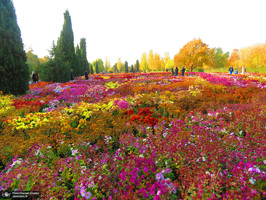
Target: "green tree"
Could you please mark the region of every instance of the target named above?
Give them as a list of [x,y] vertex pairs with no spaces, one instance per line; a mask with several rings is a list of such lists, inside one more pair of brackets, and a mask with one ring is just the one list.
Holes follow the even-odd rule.
[[64,14],[64,21],[63,28],[61,32],[60,36],[57,42],[56,50],[55,54],[55,58],[61,57],[60,59],[63,61],[70,63],[71,68],[73,68],[74,74],[74,76],[78,76],[84,73],[80,68],[78,64],[78,59],[75,53],[74,42],[74,36],[72,28],[71,17],[68,10],[66,10],[66,11]]
[[114,73],[118,73],[119,72],[117,67],[117,63],[115,63],[112,68],[112,69]]
[[49,61],[42,64],[40,66],[41,75],[42,81],[46,81],[61,82],[68,82],[70,79],[70,70],[71,72],[70,64],[58,58],[54,59],[50,59]]
[[94,74],[94,72],[92,64],[91,63],[90,69],[90,73],[93,74]]
[[136,60],[136,67],[135,71],[138,72],[139,72],[139,62],[140,61]]
[[96,60],[92,62],[93,68],[96,73],[96,63],[97,61],[98,70],[98,74],[100,72],[104,72],[105,68],[104,70],[104,61],[103,63],[102,59],[96,59]]
[[100,73],[99,72],[98,63],[96,60],[95,69],[96,74]]
[[29,69],[26,63],[27,59],[26,54],[24,50],[22,41],[21,34],[17,21],[15,10],[13,4],[11,0],[1,0],[0,3],[0,90],[5,94],[11,93],[16,95],[20,94],[24,94],[29,88]]
[[[79,45],[77,45],[75,51],[75,52],[77,59],[77,66],[79,66],[74,68],[81,70],[82,61],[81,52]],[[73,70],[74,72],[74,69]]]
[[133,65],[131,65],[130,72],[134,72],[134,68]]
[[89,64],[87,58],[86,42],[86,39],[85,38],[81,38],[80,43],[81,59],[81,69],[83,74],[86,70],[88,70],[88,74],[90,70],[89,68]]
[[222,48],[214,48],[213,56],[213,60],[214,68],[222,68],[226,66],[228,62],[229,54],[229,52],[223,53],[223,52]]
[[27,62],[26,62],[29,68],[29,72],[31,73],[33,71],[37,71],[39,73],[40,60],[39,59],[37,55],[33,53],[33,51],[31,48],[26,54],[27,58]]
[[125,61],[125,73],[128,73],[129,69],[128,71],[128,63],[129,62]]

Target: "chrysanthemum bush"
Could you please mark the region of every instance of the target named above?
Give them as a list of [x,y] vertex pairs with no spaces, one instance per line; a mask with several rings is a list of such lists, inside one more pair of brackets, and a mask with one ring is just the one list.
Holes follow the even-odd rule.
[[[136,74],[112,74],[92,76],[87,82],[81,78],[69,83],[39,83],[31,85],[29,93],[21,97],[0,95],[0,162],[0,191],[41,191],[41,199],[261,199],[266,197],[266,184],[265,113],[265,83],[264,79],[249,78],[245,76],[213,75],[193,72],[193,76],[173,77],[168,73]],[[21,102],[27,102],[24,107]]]

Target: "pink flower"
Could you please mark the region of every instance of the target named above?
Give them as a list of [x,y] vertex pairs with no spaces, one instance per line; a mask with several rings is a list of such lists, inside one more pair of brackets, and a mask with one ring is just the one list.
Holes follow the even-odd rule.
[[117,103],[117,104],[120,109],[129,109],[130,107],[129,103],[127,101],[123,100]]
[[156,176],[156,180],[160,180],[164,179],[163,174],[161,173],[157,173]]
[[149,170],[147,166],[146,165],[143,169],[143,171],[147,173]]
[[136,179],[135,175],[134,177],[133,175],[130,179],[130,182],[135,183]]

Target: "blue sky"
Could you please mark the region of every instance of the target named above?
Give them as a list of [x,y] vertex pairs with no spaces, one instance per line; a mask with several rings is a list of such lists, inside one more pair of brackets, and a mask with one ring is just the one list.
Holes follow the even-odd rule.
[[86,38],[87,44],[87,56],[89,63],[100,57],[104,62],[106,56],[113,66],[120,56],[122,62],[128,61],[129,65],[133,64],[140,58],[144,52],[148,53],[150,50],[163,56],[165,52],[169,52],[170,57],[173,58],[183,46],[194,38],[200,38],[211,47],[221,47],[225,53],[228,51],[231,53],[233,49],[239,49],[259,43],[266,43],[266,30],[265,21],[266,17],[265,6],[265,0],[185,0],[116,0],[20,0],[13,0],[18,22],[21,32],[26,51],[30,46],[33,50],[40,58],[48,54],[48,50],[51,48],[53,40],[56,42],[62,29],[64,19],[62,14],[68,9],[72,19],[72,26],[74,33],[74,43],[77,45],[82,37]]

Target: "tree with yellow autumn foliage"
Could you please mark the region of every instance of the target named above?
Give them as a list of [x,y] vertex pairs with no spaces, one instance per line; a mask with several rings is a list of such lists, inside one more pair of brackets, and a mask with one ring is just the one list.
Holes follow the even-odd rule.
[[233,66],[234,69],[239,68],[241,67],[240,56],[240,51],[237,49],[233,49],[233,50],[229,58],[227,66],[230,67],[228,66]]
[[194,39],[186,44],[184,45],[182,49],[180,49],[179,53],[174,56],[174,62],[175,62],[177,66],[184,66],[192,71],[194,70],[192,69],[198,68],[202,69],[204,64],[209,66],[212,67],[213,65],[212,59],[213,53],[214,50],[209,48],[207,44],[203,43],[201,39],[200,38],[198,39]]
[[266,67],[266,43],[262,44],[258,44],[245,48],[241,49],[239,55],[240,53],[239,57],[241,65],[243,65],[247,68],[261,68]]

